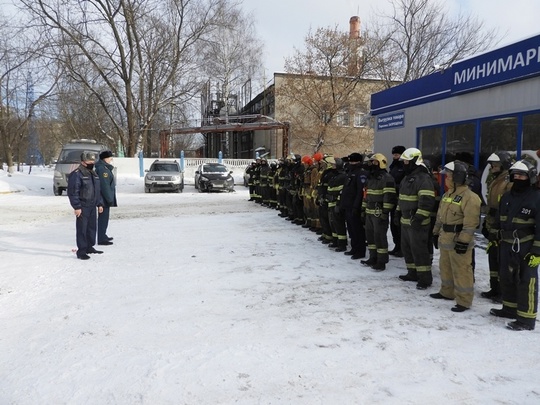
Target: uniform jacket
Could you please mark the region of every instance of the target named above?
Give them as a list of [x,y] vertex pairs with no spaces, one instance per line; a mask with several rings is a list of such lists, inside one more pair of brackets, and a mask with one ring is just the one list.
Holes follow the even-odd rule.
[[364,170],[360,164],[348,164],[347,176],[348,178],[343,188],[341,199],[341,208],[346,209],[355,209],[360,210],[362,205],[364,189],[367,182],[368,172]]
[[529,187],[526,191],[519,193],[511,190],[503,195],[500,202],[499,210],[499,214],[494,224],[494,229],[497,233],[502,241],[513,245],[513,250],[522,257],[529,253],[536,255],[540,255],[540,226],[536,226],[540,223],[540,190],[535,187]]
[[113,172],[113,166],[101,160],[98,160],[95,165],[95,171],[99,177],[100,181],[101,195],[102,193],[103,203],[110,207],[117,207],[116,190],[116,184]]
[[99,178],[95,172],[89,170],[85,166],[81,165],[69,175],[68,182],[68,195],[72,209],[78,209],[99,206],[103,206],[103,202],[101,194]]
[[399,160],[393,160],[389,167],[389,172],[392,176],[394,179],[396,185],[396,189],[399,190],[399,186],[401,182],[405,175],[404,167],[404,163],[398,159]]
[[344,185],[347,181],[347,177],[346,173],[341,170],[336,170],[336,174],[328,180],[328,186],[327,190],[326,199],[329,208],[333,207],[340,206],[341,195]]
[[432,177],[424,166],[420,165],[410,174],[405,176],[400,184],[400,188],[397,211],[400,213],[402,225],[410,225],[410,219],[416,215],[422,218],[422,225],[429,225],[431,213],[434,211],[435,199],[435,192]]
[[488,187],[487,200],[487,205],[488,211],[486,215],[485,220],[486,228],[491,231],[498,215],[499,208],[500,202],[502,195],[511,189],[512,185],[509,179],[509,173],[505,170],[496,176],[491,182]]
[[[437,213],[435,225],[433,232],[435,235],[439,235],[439,247],[442,249],[454,250],[455,242],[459,241],[470,245],[474,243],[474,235],[475,231],[479,225],[480,218],[481,200],[465,183],[449,190],[442,196]],[[444,225],[448,225],[455,228],[453,231],[449,230],[444,230]]]
[[374,215],[380,218],[381,214],[386,215],[394,208],[397,201],[397,196],[394,179],[385,169],[377,169],[368,177],[367,184],[367,189],[366,196],[362,203],[362,210],[368,215]]

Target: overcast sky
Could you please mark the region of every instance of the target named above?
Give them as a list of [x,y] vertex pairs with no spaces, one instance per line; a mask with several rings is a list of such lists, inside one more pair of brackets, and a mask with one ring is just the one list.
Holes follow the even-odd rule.
[[[310,28],[329,27],[337,26],[344,31],[348,31],[350,16],[358,15],[361,20],[361,29],[368,25],[377,11],[389,10],[389,2],[384,0],[276,0],[269,1],[252,0],[243,0],[245,10],[252,13],[257,23],[257,33],[264,42],[266,81],[270,81],[274,72],[284,70],[284,59],[294,54],[294,48],[303,48],[304,39]],[[477,16],[489,27],[499,28],[500,32],[507,34],[497,47],[505,45],[540,33],[538,22],[540,14],[540,0],[445,0],[449,12],[463,11]]]

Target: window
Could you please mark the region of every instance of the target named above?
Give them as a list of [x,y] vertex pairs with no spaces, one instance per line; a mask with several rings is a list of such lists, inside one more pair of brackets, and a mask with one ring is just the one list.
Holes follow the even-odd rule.
[[480,128],[480,169],[483,169],[487,164],[488,157],[494,152],[503,150],[508,151],[515,151],[517,146],[517,131],[518,119],[514,116],[510,116],[482,121]]
[[436,170],[442,163],[443,127],[433,127],[419,130],[419,148],[422,152],[423,160],[427,160],[433,170]]
[[357,107],[354,114],[354,119],[353,126],[358,128],[359,127],[363,127],[367,126],[368,117],[367,115],[362,108],[358,107]]
[[350,125],[350,121],[349,112],[347,109],[341,109],[336,115],[336,121],[338,126],[342,126],[347,127]]
[[540,113],[524,115],[523,120],[522,148],[523,151],[530,150],[535,151],[540,149]]

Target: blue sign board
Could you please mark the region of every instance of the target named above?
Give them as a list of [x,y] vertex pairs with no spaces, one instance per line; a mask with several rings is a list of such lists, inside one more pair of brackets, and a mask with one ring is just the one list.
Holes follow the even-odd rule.
[[481,88],[500,84],[511,81],[523,79],[529,76],[538,75],[540,72],[540,36],[536,36],[526,40],[507,46],[479,56],[456,63],[452,65],[453,80],[452,87],[452,93],[457,93],[474,90]]
[[455,63],[449,67],[420,78],[371,95],[371,115],[376,116],[381,114],[394,115],[389,113],[396,110],[401,111],[406,108],[452,97],[460,94],[524,79],[540,75],[540,34],[522,41]]
[[382,115],[377,116],[377,130],[393,129],[398,128],[404,127],[405,113],[403,111]]

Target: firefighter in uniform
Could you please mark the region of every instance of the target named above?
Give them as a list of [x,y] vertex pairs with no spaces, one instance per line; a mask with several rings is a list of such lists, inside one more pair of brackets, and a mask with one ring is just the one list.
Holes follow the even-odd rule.
[[347,158],[348,161],[346,171],[348,178],[341,195],[341,208],[345,211],[346,225],[351,245],[351,249],[344,254],[352,257],[350,259],[357,260],[366,256],[366,239],[364,226],[361,219],[361,211],[363,199],[364,189],[367,182],[368,172],[362,168],[363,156],[358,153],[351,153]]
[[330,244],[333,240],[331,227],[329,222],[328,211],[327,190],[329,181],[338,173],[335,169],[336,160],[332,155],[326,155],[322,161],[323,169],[317,188],[317,202],[319,210],[319,217],[322,233],[319,239],[323,244]]
[[254,185],[255,175],[256,162],[254,159],[246,170],[246,175],[248,176],[247,183],[248,181],[249,193],[250,197],[248,201],[254,201],[256,196],[255,189],[255,183]]
[[277,175],[276,177],[277,169],[277,164],[274,160],[270,165],[270,171],[268,176],[269,192],[269,205],[270,207],[275,209],[277,206]]
[[336,163],[335,168],[337,172],[328,182],[327,195],[329,221],[332,232],[332,236],[333,242],[328,246],[335,249],[336,252],[345,252],[347,249],[347,232],[344,211],[341,210],[341,194],[344,186],[347,180],[347,176],[343,169],[343,159],[335,158]]
[[435,204],[435,193],[431,176],[423,163],[421,151],[416,148],[409,148],[400,156],[404,163],[405,176],[400,185],[400,190],[396,212],[396,223],[401,223],[401,247],[407,269],[407,274],[398,276],[402,281],[417,281],[416,289],[424,290],[432,285],[431,259],[429,248],[430,218]]
[[269,178],[270,168],[268,162],[265,158],[261,158],[260,164],[259,175],[259,179],[260,193],[259,191],[260,199],[260,203],[268,207],[270,198],[269,187]]
[[319,234],[322,234],[321,227],[319,217],[319,209],[317,203],[317,186],[319,182],[322,171],[322,162],[323,157],[322,153],[318,152],[313,155],[314,167],[311,173],[310,181],[310,185],[312,192],[312,196],[311,200],[313,204],[313,211],[311,225],[310,230]]
[[[402,160],[400,160],[401,154],[407,149],[403,146],[397,145],[392,148],[392,162],[389,167],[389,172],[394,178],[396,186],[396,191],[399,195],[399,186],[405,174],[404,171],[404,165]],[[400,246],[401,240],[400,226],[395,224],[394,217],[395,219],[395,213],[396,205],[390,214],[390,228],[394,245],[394,248],[388,254],[398,257],[402,257],[401,248]]]
[[[487,199],[487,211],[482,228],[482,234],[489,240],[492,229],[498,215],[499,206],[500,200],[503,194],[511,189],[512,184],[509,179],[509,175],[508,171],[512,163],[512,159],[509,153],[504,151],[500,151],[492,154],[488,157],[487,163],[491,165],[490,172],[492,179],[488,186]],[[490,290],[481,292],[481,297],[500,301],[499,270],[499,247],[495,239],[496,238],[492,238],[493,240],[489,242],[487,250],[490,281]]]
[[303,175],[303,184],[301,194],[303,201],[303,207],[305,222],[302,227],[306,228],[310,228],[312,225],[314,209],[313,208],[314,204],[312,195],[311,180],[312,171],[316,170],[313,164],[313,160],[310,156],[306,155],[302,157],[302,163],[305,169]]
[[387,172],[387,160],[385,156],[379,153],[376,153],[369,158],[369,170],[370,174],[367,180],[367,189],[366,196],[362,203],[362,215],[365,219],[365,228],[369,258],[360,262],[363,264],[369,266],[378,271],[384,271],[389,260],[387,235],[389,223],[389,216],[396,203],[396,192],[395,181],[392,175]]
[[524,330],[534,330],[538,305],[538,266],[540,262],[540,209],[540,190],[536,187],[537,179],[536,166],[525,160],[519,160],[509,168],[510,180],[513,184],[511,190],[503,195],[500,202],[499,213],[493,227],[493,233],[499,242],[500,254],[500,283],[503,305],[502,309],[490,309],[490,315],[516,320],[507,324],[508,329],[519,331]]
[[479,224],[480,217],[481,199],[467,186],[467,165],[459,160],[445,164],[442,174],[446,175],[445,182],[448,191],[442,196],[433,231],[433,246],[440,249],[439,268],[440,268],[441,286],[440,291],[429,296],[435,299],[442,299],[451,300],[455,298],[456,304],[451,310],[455,312],[463,312],[471,307],[474,295],[474,279],[472,265],[472,248],[474,244],[474,234]]

